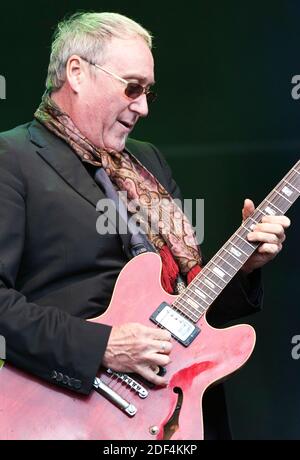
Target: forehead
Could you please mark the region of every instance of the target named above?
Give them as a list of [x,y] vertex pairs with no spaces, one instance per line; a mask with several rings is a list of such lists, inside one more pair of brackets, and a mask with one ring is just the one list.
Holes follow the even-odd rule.
[[116,38],[114,37],[108,42],[105,54],[105,59],[102,65],[110,66],[110,69],[113,70],[120,75],[125,76],[135,75],[142,78],[147,79],[147,81],[154,81],[154,60],[151,51],[144,40],[141,37],[125,39]]

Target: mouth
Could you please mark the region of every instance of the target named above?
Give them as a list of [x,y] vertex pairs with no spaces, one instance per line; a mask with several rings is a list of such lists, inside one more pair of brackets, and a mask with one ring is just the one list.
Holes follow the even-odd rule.
[[133,129],[134,125],[134,123],[130,123],[123,120],[117,120],[119,124],[121,124],[123,128],[125,128],[126,131],[129,132]]

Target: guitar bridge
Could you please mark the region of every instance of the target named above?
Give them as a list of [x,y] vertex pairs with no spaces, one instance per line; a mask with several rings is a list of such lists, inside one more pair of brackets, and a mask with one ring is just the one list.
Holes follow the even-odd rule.
[[135,406],[124,399],[117,393],[111,388],[103,382],[100,378],[96,377],[94,380],[94,384],[93,385],[96,391],[114,404],[120,409],[124,412],[131,417],[135,415],[137,411],[137,409]]
[[129,388],[137,393],[139,397],[143,399],[147,397],[148,395],[148,391],[141,385],[131,377],[130,377],[126,374],[117,372],[110,369],[107,369],[107,373],[112,376],[116,377],[129,387]]
[[165,302],[163,302],[154,312],[149,319],[156,324],[168,330],[176,340],[186,347],[190,345],[200,332],[200,328],[193,323],[184,316],[179,312],[173,309],[170,305]]

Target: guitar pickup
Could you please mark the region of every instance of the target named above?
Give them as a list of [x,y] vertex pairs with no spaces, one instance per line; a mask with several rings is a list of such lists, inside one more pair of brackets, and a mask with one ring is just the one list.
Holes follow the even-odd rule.
[[165,302],[163,302],[153,313],[150,318],[151,321],[169,331],[176,340],[186,347],[190,345],[200,332],[200,328],[188,319],[178,311],[172,308],[173,307]]

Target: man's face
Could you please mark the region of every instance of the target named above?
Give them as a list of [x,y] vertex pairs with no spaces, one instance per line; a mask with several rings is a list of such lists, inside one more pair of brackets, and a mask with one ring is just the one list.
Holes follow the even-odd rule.
[[[148,113],[148,107],[145,93],[133,100],[128,98],[125,93],[126,84],[89,64],[84,62],[87,67],[86,77],[78,95],[80,112],[79,122],[81,131],[97,146],[122,151],[124,148],[127,137],[140,117],[145,117]],[[152,54],[144,40],[140,38],[122,39],[114,38],[108,43],[104,61],[100,62],[95,62],[118,76],[131,82],[140,83],[143,87],[151,86],[154,82],[154,64]]]

